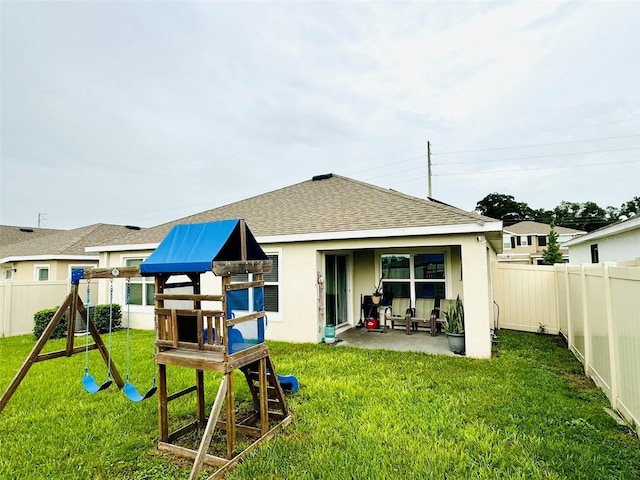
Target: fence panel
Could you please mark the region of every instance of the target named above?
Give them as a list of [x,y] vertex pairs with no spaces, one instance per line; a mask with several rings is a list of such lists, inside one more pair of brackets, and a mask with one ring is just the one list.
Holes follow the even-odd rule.
[[597,378],[597,382],[611,400],[611,367],[609,345],[607,310],[605,299],[604,269],[602,264],[585,267],[585,293],[586,315],[588,326],[588,338],[590,349],[589,369]]
[[28,282],[6,281],[3,286],[4,292],[3,308],[0,313],[3,317],[0,322],[4,327],[2,332],[3,336],[12,336],[32,333],[34,324],[33,317],[36,312],[43,309],[57,307],[62,303],[68,294],[70,286],[68,281]]
[[582,279],[582,269],[579,267],[568,267],[568,280],[570,293],[569,300],[569,316],[571,328],[570,337],[573,341],[569,346],[582,363],[585,357],[585,340],[584,317]]
[[554,267],[548,266],[518,265],[495,264],[494,277],[494,299],[500,308],[500,327],[510,329],[526,331],[537,331],[543,326],[548,333],[557,334],[559,330]]
[[556,265],[555,267],[557,294],[557,309],[559,330],[567,339],[569,335],[568,310],[568,303],[567,298],[569,294],[568,287],[568,282],[566,274],[566,265]]
[[611,287],[613,331],[615,337],[616,353],[614,357],[616,363],[614,373],[617,377],[617,397],[612,402],[613,406],[621,411],[626,417],[634,422],[636,426],[640,425],[640,268],[624,267],[610,267],[609,272]]

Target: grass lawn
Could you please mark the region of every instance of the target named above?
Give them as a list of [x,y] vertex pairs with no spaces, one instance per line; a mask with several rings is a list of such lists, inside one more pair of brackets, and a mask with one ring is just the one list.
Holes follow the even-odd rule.
[[[349,347],[271,342],[269,346],[278,373],[297,375],[302,389],[288,398],[294,422],[275,438],[257,450],[227,477],[233,479],[406,479],[410,478],[455,479],[640,479],[640,442],[602,410],[609,405],[603,393],[581,375],[581,366],[555,337],[502,331],[499,357],[487,360],[382,351],[367,351]],[[94,395],[85,394],[80,382],[85,364],[83,355],[35,364],[0,416],[0,479],[187,479],[191,465],[154,450],[157,433],[157,398],[134,404],[114,387]],[[4,391],[35,342],[31,336],[0,339],[0,391]],[[131,380],[144,391],[150,384],[154,368],[151,356],[153,333],[133,331]],[[169,393],[193,383],[193,371],[184,369],[169,370]],[[195,406],[193,395],[170,404],[171,418],[188,419]],[[113,334],[114,360],[124,376],[125,331]],[[99,381],[106,373],[97,352],[90,352],[91,371]],[[220,377],[204,374],[211,388],[206,397],[210,410]],[[238,402],[250,402],[249,390],[239,381]],[[52,347],[63,348],[62,341],[53,342]]]

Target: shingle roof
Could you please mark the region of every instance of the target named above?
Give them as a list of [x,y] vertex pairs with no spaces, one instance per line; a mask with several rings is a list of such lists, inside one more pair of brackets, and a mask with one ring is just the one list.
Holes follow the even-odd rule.
[[[545,223],[530,221],[523,221],[503,228],[504,232],[520,235],[530,234],[543,235],[549,234],[550,229],[550,225]],[[556,233],[561,234],[574,234],[574,235],[587,233],[583,231],[560,226],[555,226]]]
[[71,230],[62,230],[25,241],[8,245],[0,246],[0,259],[19,256],[64,255],[87,255],[85,248],[89,246],[115,242],[116,238],[132,232],[131,227],[106,224],[96,224]]
[[0,225],[0,246],[9,245],[26,241],[36,238],[64,231],[65,230],[37,228],[31,227],[12,226]]
[[385,229],[467,224],[477,222],[483,224],[497,220],[460,209],[431,199],[422,199],[372,185],[334,174],[329,174],[273,191],[157,226],[120,238],[113,245],[159,243],[175,224],[207,222],[232,218],[243,218],[256,237],[283,235],[291,235]]

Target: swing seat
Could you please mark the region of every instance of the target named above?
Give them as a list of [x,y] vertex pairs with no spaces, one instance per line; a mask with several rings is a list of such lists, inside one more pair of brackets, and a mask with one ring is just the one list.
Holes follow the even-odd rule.
[[143,395],[141,395],[133,384],[126,382],[123,388],[123,391],[129,400],[135,402],[139,402],[153,396],[157,389],[157,387],[154,382],[153,386]]
[[94,378],[89,374],[86,369],[84,375],[82,379],[82,383],[85,389],[88,393],[93,394],[103,390],[109,387],[113,383],[110,377],[102,384],[98,385]]

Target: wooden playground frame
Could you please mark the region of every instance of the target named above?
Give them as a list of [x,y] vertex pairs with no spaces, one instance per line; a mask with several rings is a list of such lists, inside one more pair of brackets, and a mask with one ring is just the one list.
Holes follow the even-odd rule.
[[[221,279],[221,292],[216,295],[201,294],[201,272],[178,272],[155,274],[155,362],[158,367],[158,411],[159,433],[158,450],[194,461],[189,480],[196,480],[205,465],[216,470],[207,479],[221,478],[259,445],[273,436],[292,421],[285,396],[267,347],[263,340],[253,344],[244,344],[236,351],[232,351],[231,328],[246,322],[263,320],[267,316],[264,310],[232,318],[228,309],[227,292],[264,287],[263,274],[271,271],[271,260],[247,260],[246,225],[240,220],[240,258],[232,261],[212,261],[210,270]],[[78,269],[78,276],[72,276],[72,289],[47,326],[29,355],[0,399],[1,413],[34,363],[77,354],[98,349],[115,383],[121,390],[125,384],[79,294],[79,279],[130,278],[144,276],[138,267]],[[169,432],[169,403],[192,392],[196,394],[196,419],[173,432]],[[239,420],[235,398],[233,372],[240,369],[247,381],[253,402],[253,412],[246,418]],[[195,370],[195,384],[178,392],[168,394],[167,365],[183,367]],[[66,348],[57,352],[41,353],[53,332],[69,311]],[[223,374],[209,417],[206,416],[204,370]],[[76,316],[78,312],[87,325],[94,344],[74,347]],[[168,294],[167,282],[173,275],[186,275],[194,293]],[[216,427],[226,434],[226,457],[217,456],[207,453]],[[204,431],[197,451],[177,445],[177,441],[196,430]],[[255,438],[253,442],[242,451],[238,451],[237,434]],[[231,275],[253,273],[253,280],[249,282],[232,283]],[[218,310],[202,309],[203,302],[218,302],[223,307]],[[171,308],[171,301],[191,302],[192,308]],[[184,331],[192,331],[195,323],[195,337],[185,338]],[[219,419],[224,406],[225,419]]]

